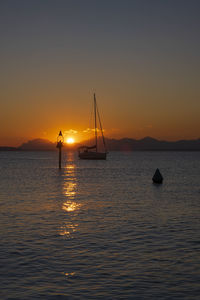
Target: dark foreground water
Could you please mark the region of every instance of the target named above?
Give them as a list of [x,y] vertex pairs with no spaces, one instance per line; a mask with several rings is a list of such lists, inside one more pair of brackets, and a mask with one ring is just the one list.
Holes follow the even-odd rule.
[[[57,167],[57,153],[49,152],[0,152],[0,299],[144,299],[199,299],[200,291],[200,152],[150,152],[110,153],[107,161],[80,161],[75,153],[67,153],[64,158],[63,168],[60,172]],[[151,179],[157,166],[164,177],[164,183],[160,186],[153,185]]]

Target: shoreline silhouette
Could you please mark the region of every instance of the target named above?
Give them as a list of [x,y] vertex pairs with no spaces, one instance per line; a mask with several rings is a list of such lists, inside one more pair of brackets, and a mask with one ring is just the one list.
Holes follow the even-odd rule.
[[[106,141],[109,151],[200,151],[200,139],[189,140],[167,141],[159,140],[150,137],[146,137],[140,140],[129,138],[116,139],[110,138],[106,138]],[[39,138],[37,139],[30,140],[22,144],[18,147],[0,146],[0,151],[56,151],[56,142],[54,143],[48,140]],[[64,150],[71,150],[76,151],[82,142],[80,143],[75,143],[71,145],[64,144]],[[92,138],[91,140],[83,141],[88,143],[88,146],[94,142]]]

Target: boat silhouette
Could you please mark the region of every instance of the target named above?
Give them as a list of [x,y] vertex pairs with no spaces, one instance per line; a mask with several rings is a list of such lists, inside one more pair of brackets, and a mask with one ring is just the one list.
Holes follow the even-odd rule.
[[[105,138],[104,138],[102,126],[98,109],[95,93],[94,96],[94,124],[95,140],[95,144],[92,146],[80,146],[78,149],[78,154],[80,159],[101,160],[106,159],[108,153],[106,147]],[[104,151],[102,152],[99,151],[98,138],[98,130],[97,126],[98,122],[99,124],[101,135],[101,139],[102,137]]]

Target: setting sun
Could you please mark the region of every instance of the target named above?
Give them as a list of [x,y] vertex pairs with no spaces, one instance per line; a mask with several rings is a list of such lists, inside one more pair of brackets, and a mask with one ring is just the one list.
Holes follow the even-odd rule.
[[67,137],[66,143],[69,144],[73,144],[74,142],[74,138],[69,137],[68,139]]

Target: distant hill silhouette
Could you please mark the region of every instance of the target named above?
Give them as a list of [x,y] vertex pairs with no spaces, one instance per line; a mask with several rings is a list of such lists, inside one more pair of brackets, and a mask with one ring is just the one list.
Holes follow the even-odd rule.
[[[56,142],[54,143],[46,139],[42,139],[38,138],[38,139],[29,140],[28,142],[24,143],[19,147],[18,148],[19,150],[28,151],[55,151],[57,143]],[[75,149],[78,147],[74,144],[75,145],[68,145],[64,144],[63,147],[65,149]]]
[[144,138],[139,140],[127,138],[119,139],[121,140],[111,139],[107,139],[107,143],[109,151],[137,151],[141,150],[143,151],[147,150],[156,151],[181,151],[186,150],[184,151],[189,151],[193,150],[200,151],[200,139],[194,140],[182,140],[173,142],[167,141],[160,141],[156,139],[150,137],[146,137]]
[[4,146],[0,146],[0,151],[18,151],[18,148],[14,147]]
[[42,139],[38,138],[38,139],[29,140],[28,142],[24,143],[19,147],[17,147],[21,150],[31,151],[31,150],[35,151],[39,151],[41,150],[46,151],[55,150],[56,144],[46,139]]
[[[109,151],[149,151],[147,150],[154,151],[200,151],[200,139],[192,140],[181,140],[172,142],[168,141],[161,141],[151,137],[146,137],[139,140],[128,138],[116,139],[112,139],[106,138],[106,144]],[[0,151],[17,151],[21,150],[26,151],[56,151],[56,142],[54,143],[48,140],[39,138],[37,139],[29,140],[28,142],[24,143],[18,148],[14,147],[0,147]],[[64,149],[76,150],[80,145],[93,145],[95,140],[91,139],[78,144],[68,145],[64,144]],[[102,148],[102,144],[100,142],[99,146],[100,150]]]

